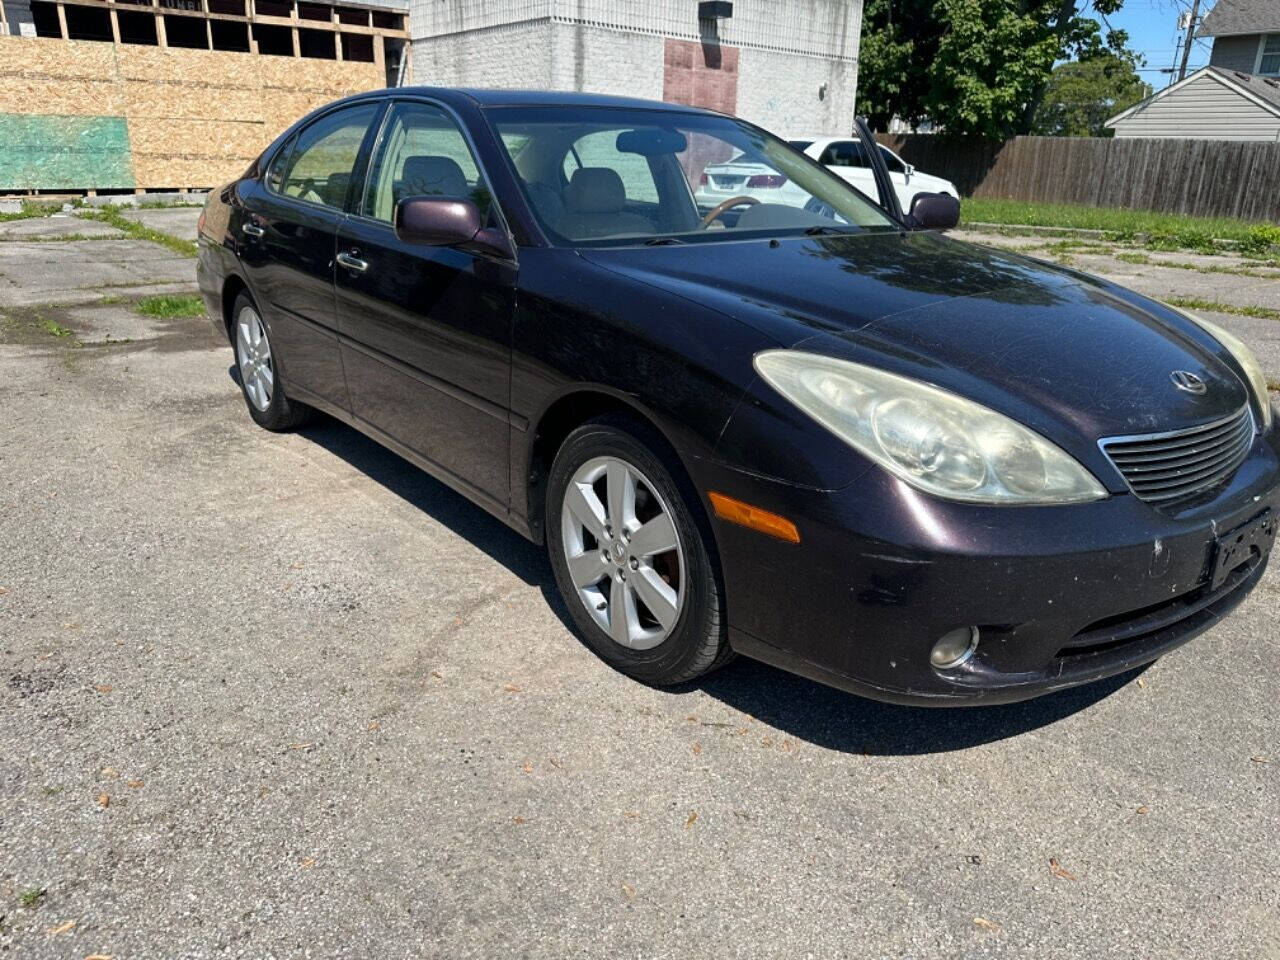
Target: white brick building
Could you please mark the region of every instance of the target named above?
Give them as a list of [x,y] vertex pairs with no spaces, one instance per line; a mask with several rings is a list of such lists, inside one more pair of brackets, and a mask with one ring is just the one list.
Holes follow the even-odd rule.
[[415,83],[430,85],[554,89],[625,95],[704,106],[739,115],[778,133],[848,132],[852,127],[863,0],[735,0],[729,18],[700,19],[696,0],[410,0]]

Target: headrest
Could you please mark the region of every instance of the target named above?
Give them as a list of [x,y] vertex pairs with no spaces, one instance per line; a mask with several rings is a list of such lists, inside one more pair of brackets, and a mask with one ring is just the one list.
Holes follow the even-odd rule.
[[434,195],[453,197],[466,197],[469,191],[468,184],[460,166],[453,159],[442,156],[411,156],[405,159],[402,169],[401,180],[403,196]]
[[602,167],[583,167],[574,171],[571,179],[563,194],[566,209],[571,212],[588,214],[603,213],[615,213],[622,210],[625,202],[625,191],[621,178],[613,169]]

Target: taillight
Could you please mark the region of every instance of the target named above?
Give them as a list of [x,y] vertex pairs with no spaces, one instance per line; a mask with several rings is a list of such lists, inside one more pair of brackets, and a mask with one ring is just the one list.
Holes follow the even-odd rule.
[[700,175],[699,186],[706,186],[709,184],[709,180],[708,176],[705,172]]
[[746,182],[747,187],[777,188],[783,186],[787,180],[785,176],[777,174],[769,175],[757,175],[749,177]]
[[199,215],[197,225],[197,234],[202,234],[204,231],[206,216],[206,212],[202,209]]

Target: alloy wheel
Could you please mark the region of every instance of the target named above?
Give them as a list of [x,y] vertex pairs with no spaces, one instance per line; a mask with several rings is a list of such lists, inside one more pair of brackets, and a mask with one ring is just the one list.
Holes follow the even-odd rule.
[[612,455],[590,459],[575,472],[565,491],[561,513],[563,546],[569,574],[580,599],[594,620],[617,644],[635,650],[650,649],[665,641],[678,622],[686,594],[686,566],[672,511],[652,483],[633,465]]
[[270,405],[274,386],[274,372],[270,347],[265,327],[260,316],[252,306],[246,305],[241,309],[236,321],[236,349],[241,379],[246,395],[257,410],[265,412]]

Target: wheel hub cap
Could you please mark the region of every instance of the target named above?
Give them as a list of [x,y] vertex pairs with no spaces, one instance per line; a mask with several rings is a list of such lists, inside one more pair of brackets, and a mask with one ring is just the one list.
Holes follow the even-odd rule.
[[599,457],[586,462],[575,473],[565,493],[561,522],[564,551],[570,577],[584,607],[617,644],[633,649],[650,649],[664,641],[678,622],[686,592],[683,553],[670,508],[649,480],[635,467],[616,457]]
[[236,319],[236,351],[242,386],[250,402],[260,411],[265,411],[270,406],[274,385],[274,370],[269,343],[265,327],[260,317],[252,307],[245,306]]

